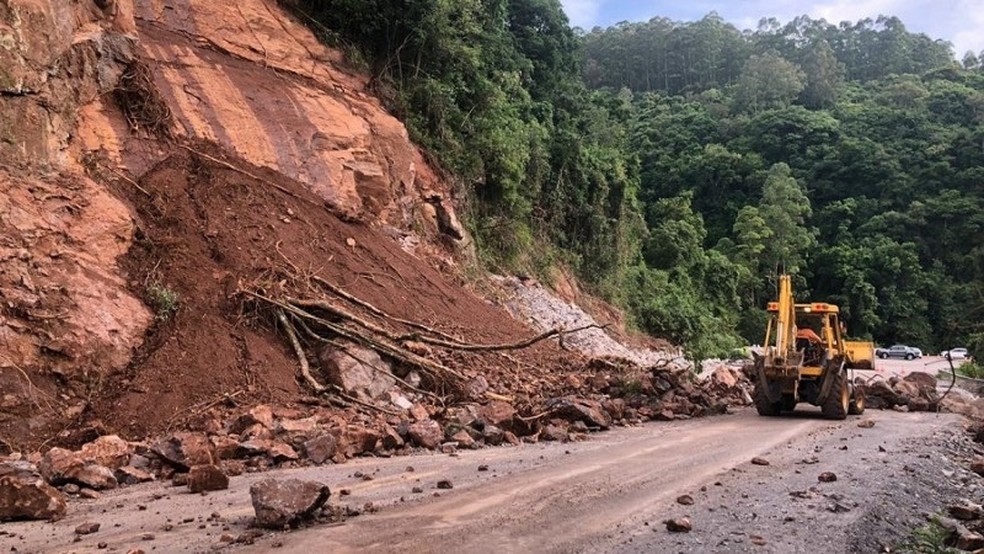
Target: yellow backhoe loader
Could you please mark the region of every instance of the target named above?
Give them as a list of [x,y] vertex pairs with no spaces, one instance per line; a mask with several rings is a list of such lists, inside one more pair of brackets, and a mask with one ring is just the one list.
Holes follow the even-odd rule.
[[864,410],[864,399],[862,391],[855,388],[851,378],[854,369],[872,369],[874,348],[872,342],[846,341],[842,336],[845,330],[839,318],[839,306],[821,302],[795,304],[790,275],[780,275],[778,299],[768,304],[769,319],[762,354],[755,353],[756,386],[753,397],[758,413],[764,416],[774,416],[786,411],[792,411],[798,402],[806,402],[820,407],[823,416],[832,419],[844,419],[849,414],[861,414]]

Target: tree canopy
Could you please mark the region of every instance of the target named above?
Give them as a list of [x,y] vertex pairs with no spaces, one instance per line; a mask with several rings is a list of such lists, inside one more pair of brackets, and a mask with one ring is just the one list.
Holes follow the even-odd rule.
[[777,271],[794,272],[798,295],[840,303],[852,334],[884,342],[910,341],[925,349],[946,348],[979,337],[984,285],[984,53],[954,56],[948,43],[908,31],[898,18],[887,16],[836,25],[802,16],[785,23],[765,18],[754,30],[741,30],[713,13],[693,23],[659,18],[586,31],[571,28],[558,0],[297,0],[294,4],[325,40],[364,62],[378,91],[423,146],[456,178],[482,260],[496,267],[547,274],[552,264],[567,264],[593,290],[625,308],[638,328],[686,344],[696,356],[722,354],[743,341],[761,341],[763,305],[772,295]]

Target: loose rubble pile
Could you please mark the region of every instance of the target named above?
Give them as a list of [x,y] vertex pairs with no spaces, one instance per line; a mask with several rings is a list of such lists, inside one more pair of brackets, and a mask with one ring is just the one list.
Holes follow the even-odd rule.
[[903,378],[893,376],[887,380],[879,378],[859,382],[865,395],[867,408],[878,409],[893,409],[901,411],[938,411],[941,397],[937,391],[937,379],[928,373],[920,372],[911,372]]
[[[424,403],[425,394],[401,389],[390,373],[366,371],[363,362],[333,365],[337,382],[354,398],[361,396],[368,402],[387,398],[392,413],[352,409],[343,411],[316,403],[286,407],[261,405],[235,411],[214,407],[189,426],[195,430],[174,432],[149,441],[127,441],[115,435],[103,435],[75,450],[55,447],[42,453],[14,453],[0,460],[0,520],[25,519],[58,519],[64,516],[69,498],[96,498],[101,491],[157,480],[169,480],[193,493],[229,488],[230,477],[271,468],[340,463],[361,455],[400,455],[423,449],[446,452],[526,442],[583,440],[589,432],[651,420],[668,420],[723,413],[734,398],[744,395],[748,382],[739,371],[722,365],[707,379],[698,383],[688,371],[642,368],[619,359],[595,359],[588,362],[578,378],[572,378],[570,388],[583,394],[551,397],[525,413],[503,399],[468,401],[445,407]],[[264,482],[252,489],[258,525],[272,529],[294,524],[323,505],[328,495],[328,487],[289,483]],[[289,498],[304,505],[279,505],[275,498]],[[474,379],[469,388],[484,393],[482,379]],[[278,494],[287,489],[306,494]]]

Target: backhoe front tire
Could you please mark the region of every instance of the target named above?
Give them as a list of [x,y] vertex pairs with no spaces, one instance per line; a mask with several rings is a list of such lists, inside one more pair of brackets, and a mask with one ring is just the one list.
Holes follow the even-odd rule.
[[821,406],[821,412],[824,417],[828,419],[841,420],[845,419],[850,409],[851,392],[847,379],[846,372],[838,370],[838,372],[832,377],[833,381],[828,396]]
[[772,402],[769,398],[767,393],[768,387],[767,383],[759,381],[755,386],[753,396],[754,403],[758,413],[761,416],[777,416],[781,413],[782,402]]

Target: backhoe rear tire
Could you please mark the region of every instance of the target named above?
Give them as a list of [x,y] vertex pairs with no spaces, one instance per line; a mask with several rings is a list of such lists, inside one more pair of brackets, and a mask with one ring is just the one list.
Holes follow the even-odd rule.
[[848,412],[851,415],[862,415],[865,410],[865,398],[863,390],[856,385],[851,385],[851,391]]
[[754,403],[758,413],[761,416],[777,416],[781,413],[782,402],[772,402],[767,395],[768,384],[760,381],[756,383],[754,390],[753,397]]
[[838,370],[833,377],[829,394],[821,406],[821,412],[824,417],[828,419],[842,420],[846,418],[850,408],[850,404],[851,394],[845,371]]

